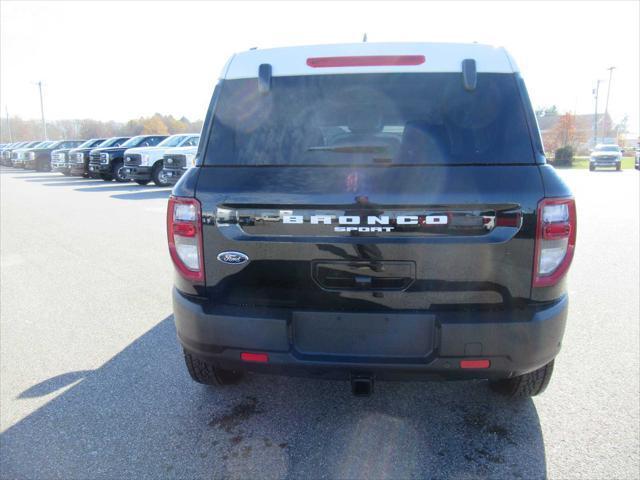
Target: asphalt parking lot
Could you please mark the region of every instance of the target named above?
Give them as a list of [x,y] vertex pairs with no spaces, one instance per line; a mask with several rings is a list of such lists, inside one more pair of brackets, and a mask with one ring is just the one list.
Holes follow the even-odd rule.
[[195,384],[188,378],[175,336],[170,301],[172,274],[165,234],[166,189],[67,177],[50,173],[30,173],[3,167],[0,173],[1,291],[0,358],[1,478],[505,478],[638,478],[640,469],[639,340],[639,172],[632,170],[614,172],[562,171],[562,175],[574,190],[578,204],[578,248],[570,276],[571,308],[564,344],[549,388],[540,398],[512,403],[491,393],[483,382],[429,383],[378,383],[373,397],[352,398],[348,383],[252,375],[241,385],[216,389]]

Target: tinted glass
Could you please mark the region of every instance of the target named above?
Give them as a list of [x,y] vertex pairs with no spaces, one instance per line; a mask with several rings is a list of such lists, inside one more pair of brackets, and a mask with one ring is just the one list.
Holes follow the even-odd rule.
[[156,136],[154,137],[149,137],[141,143],[141,146],[156,146],[168,137],[164,136]]
[[465,91],[461,74],[455,73],[373,74],[321,75],[272,78],[272,90],[265,95],[258,92],[257,78],[230,80],[223,83],[208,144],[205,164],[280,165],[375,164],[472,164],[535,163],[534,154],[515,76],[504,74],[478,74],[477,88],[473,91]]
[[180,145],[187,137],[184,135],[175,135],[167,138],[158,144],[159,147],[174,147]]
[[193,146],[198,146],[200,137],[198,136],[194,137],[192,137],[187,140],[182,146],[186,147]]
[[129,138],[127,137],[114,137],[104,141],[104,142],[99,145],[100,148],[105,147],[113,147],[122,145],[125,142],[129,140]]
[[77,147],[78,148],[88,148],[97,146],[101,144],[106,139],[89,139],[84,142]]
[[596,146],[596,151],[612,151],[617,152],[619,151],[619,147],[616,145],[598,145],[600,146]]
[[150,137],[146,136],[137,136],[131,138],[121,145],[122,147],[131,148],[135,147],[154,146],[158,144],[161,141],[167,137],[163,136],[154,136]]

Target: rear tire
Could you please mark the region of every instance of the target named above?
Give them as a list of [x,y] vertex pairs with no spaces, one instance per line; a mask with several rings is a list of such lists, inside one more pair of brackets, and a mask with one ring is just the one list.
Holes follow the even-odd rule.
[[617,164],[616,165],[616,171],[621,171],[621,164],[619,163]]
[[535,371],[526,374],[511,378],[494,381],[490,381],[489,385],[492,390],[498,393],[506,396],[510,398],[526,398],[540,394],[547,388],[553,372],[554,362],[553,359],[551,362]]
[[231,385],[239,383],[244,374],[240,371],[217,369],[209,362],[201,358],[190,353],[185,350],[184,355],[185,363],[190,376],[197,383],[209,385]]
[[113,180],[113,176],[110,174],[100,174],[100,178],[105,181],[107,182],[111,182]]
[[159,162],[154,166],[152,174],[152,178],[155,184],[160,187],[165,187],[169,185],[166,175],[163,172],[163,163]]
[[589,171],[595,171],[595,166],[591,165],[589,167]]
[[136,183],[143,186],[148,184],[151,181],[149,180],[135,180],[135,184]]

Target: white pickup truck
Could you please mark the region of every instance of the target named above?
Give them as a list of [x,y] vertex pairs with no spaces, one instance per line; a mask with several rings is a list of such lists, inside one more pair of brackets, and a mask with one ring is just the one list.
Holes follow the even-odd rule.
[[164,171],[163,173],[166,179],[169,184],[175,184],[185,172],[187,170],[195,165],[195,158],[197,151],[197,146],[191,147],[183,147],[173,148],[166,151],[163,159]]
[[144,147],[132,148],[125,151],[124,156],[124,165],[123,174],[127,179],[132,180],[141,185],[145,185],[152,181],[158,186],[166,186],[170,184],[163,170],[163,157],[166,152],[176,147],[197,147],[200,136],[199,134],[177,134],[169,137],[154,147]]

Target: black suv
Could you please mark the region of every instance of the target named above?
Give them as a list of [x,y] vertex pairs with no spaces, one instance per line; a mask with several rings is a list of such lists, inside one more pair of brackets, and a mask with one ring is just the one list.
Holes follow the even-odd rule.
[[24,168],[39,171],[51,171],[51,153],[57,150],[66,150],[77,146],[83,143],[85,140],[62,140],[58,141],[51,141],[46,144],[37,146],[29,150],[27,156],[24,161]]
[[576,207],[570,191],[546,160],[538,129],[523,81],[506,51],[478,45],[396,44],[383,48],[367,43],[343,49],[331,46],[255,51],[235,55],[213,94],[195,163],[175,186],[168,205],[167,229],[170,255],[175,267],[174,318],[190,376],[205,385],[235,383],[246,371],[350,379],[354,394],[369,395],[376,379],[442,378],[447,379],[488,379],[493,389],[509,396],[530,396],[542,392],[548,384],[564,333],[568,304],[566,277],[576,244]]
[[103,180],[108,181],[116,180],[118,182],[124,182],[128,181],[124,171],[124,153],[127,149],[137,147],[146,147],[155,146],[167,137],[166,135],[140,135],[131,138],[117,146],[105,147],[102,146],[91,151],[89,165],[89,173],[98,174]]

